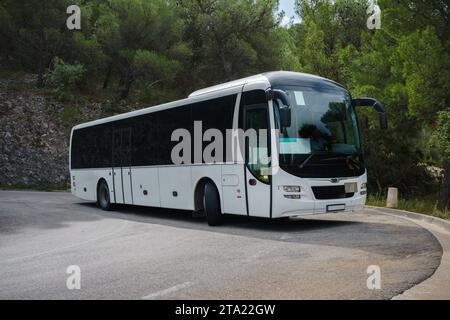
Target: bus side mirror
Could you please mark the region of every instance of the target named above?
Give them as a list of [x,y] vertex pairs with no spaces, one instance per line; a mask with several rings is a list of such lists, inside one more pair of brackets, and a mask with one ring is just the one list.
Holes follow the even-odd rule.
[[357,107],[358,106],[371,106],[377,111],[379,118],[380,129],[387,129],[388,125],[387,122],[387,118],[384,107],[382,104],[375,99],[371,98],[356,98],[358,99],[353,99],[352,102],[353,106]]
[[266,94],[267,100],[278,100],[282,102],[282,106],[281,104],[279,108],[280,118],[280,125],[282,128],[291,126],[291,109],[288,95],[285,91],[277,89],[267,89]]

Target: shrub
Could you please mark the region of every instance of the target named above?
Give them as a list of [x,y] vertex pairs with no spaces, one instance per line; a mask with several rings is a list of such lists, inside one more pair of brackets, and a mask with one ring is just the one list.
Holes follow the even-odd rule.
[[70,127],[74,126],[77,122],[81,122],[82,121],[82,117],[81,112],[78,106],[74,105],[67,105],[62,108],[60,115],[60,119],[63,125]]
[[85,67],[81,64],[78,63],[72,64],[67,63],[57,57],[54,60],[53,69],[48,76],[48,83],[55,88],[55,93],[58,100],[62,101],[66,100],[71,97],[67,93],[68,89],[72,89],[76,86],[80,86],[84,78],[86,71]]

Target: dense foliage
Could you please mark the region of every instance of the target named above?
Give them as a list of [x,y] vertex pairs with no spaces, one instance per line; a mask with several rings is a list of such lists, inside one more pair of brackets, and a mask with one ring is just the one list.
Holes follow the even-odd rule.
[[[330,78],[347,86],[354,96],[372,96],[385,103],[391,127],[384,133],[377,129],[375,114],[371,110],[358,109],[363,137],[371,192],[383,193],[391,185],[399,187],[403,195],[424,195],[437,192],[438,182],[442,184],[441,207],[448,202],[450,162],[449,156],[450,58],[450,38],[449,6],[446,0],[378,0],[382,13],[381,29],[370,30],[366,27],[368,0],[296,0],[296,7],[301,23],[281,26],[282,14],[277,14],[278,4],[276,0],[75,0],[1,0],[0,5],[0,57],[2,67],[14,68],[38,74],[37,86],[54,86],[58,96],[67,97],[66,91],[75,90],[93,93],[103,93],[112,103],[106,104],[108,112],[124,111],[110,106],[126,101],[154,104],[182,97],[194,89],[269,70],[280,69],[308,72]],[[66,25],[66,7],[75,2],[81,7],[81,30],[67,30]],[[433,166],[443,168],[446,178],[436,180],[429,168]]]

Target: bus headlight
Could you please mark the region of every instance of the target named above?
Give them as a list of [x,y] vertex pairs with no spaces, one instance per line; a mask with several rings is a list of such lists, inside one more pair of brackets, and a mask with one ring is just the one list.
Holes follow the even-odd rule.
[[367,193],[367,183],[365,182],[361,184],[360,188],[361,192],[360,190],[360,195],[366,195]]
[[288,192],[300,192],[301,189],[300,186],[283,186],[283,191]]

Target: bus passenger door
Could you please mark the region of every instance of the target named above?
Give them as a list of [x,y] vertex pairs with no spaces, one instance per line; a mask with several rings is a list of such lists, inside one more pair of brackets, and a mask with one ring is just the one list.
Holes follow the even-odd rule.
[[121,167],[122,163],[122,131],[119,129],[115,129],[113,132],[113,166],[112,170],[113,172],[114,194],[114,198],[116,203],[124,203],[123,187],[122,176],[122,171]]
[[122,174],[123,189],[124,199],[124,203],[129,204],[133,204],[132,184],[131,161],[131,128],[122,129],[122,168],[121,166]]
[[[268,110],[267,104],[258,104],[254,105],[249,105],[245,106],[244,121],[246,133],[249,129],[253,129],[256,134],[256,139],[245,138],[245,168],[246,186],[248,206],[248,213],[250,216],[271,217],[271,177],[268,172],[269,165],[268,158],[270,155],[270,140]],[[260,130],[266,130],[266,135],[260,135]]]
[[131,174],[131,128],[126,128],[124,129],[115,129],[113,135],[113,170],[114,190],[114,194],[116,203],[131,204],[133,203],[132,193]]

